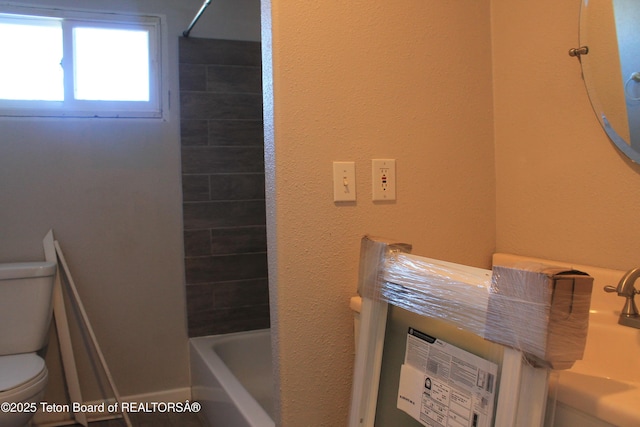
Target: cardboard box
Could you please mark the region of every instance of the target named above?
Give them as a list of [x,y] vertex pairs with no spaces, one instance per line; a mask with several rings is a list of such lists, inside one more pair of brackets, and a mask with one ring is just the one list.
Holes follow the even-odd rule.
[[576,360],[582,359],[586,342],[593,278],[584,272],[539,264],[520,264],[517,268],[494,266],[487,315],[485,339],[523,351],[534,364],[559,369],[569,369]]

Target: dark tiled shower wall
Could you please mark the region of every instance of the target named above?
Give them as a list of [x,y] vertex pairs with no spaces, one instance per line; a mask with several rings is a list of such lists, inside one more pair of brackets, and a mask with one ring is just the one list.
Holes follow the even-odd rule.
[[181,38],[179,43],[180,53],[180,88],[183,207],[187,306],[189,337],[242,331],[269,327],[265,210],[261,68],[261,45],[255,42]]

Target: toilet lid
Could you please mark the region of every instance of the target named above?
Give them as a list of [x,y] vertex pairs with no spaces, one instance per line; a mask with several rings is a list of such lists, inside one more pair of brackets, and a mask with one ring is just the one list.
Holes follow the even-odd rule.
[[15,388],[22,384],[27,382],[42,372],[45,367],[44,360],[35,353],[24,353],[24,354],[0,356],[0,392]]

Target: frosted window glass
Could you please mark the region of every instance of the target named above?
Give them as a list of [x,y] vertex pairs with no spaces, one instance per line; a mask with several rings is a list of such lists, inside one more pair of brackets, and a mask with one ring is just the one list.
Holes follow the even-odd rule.
[[64,81],[63,70],[60,64],[63,56],[62,33],[61,23],[57,21],[44,21],[40,24],[33,21],[27,24],[19,23],[12,23],[8,20],[0,21],[0,87],[0,99],[15,100],[31,100],[60,101],[64,100]]
[[86,28],[76,27],[73,31],[75,66],[75,98],[80,100],[149,101],[149,35],[147,31],[97,28]]

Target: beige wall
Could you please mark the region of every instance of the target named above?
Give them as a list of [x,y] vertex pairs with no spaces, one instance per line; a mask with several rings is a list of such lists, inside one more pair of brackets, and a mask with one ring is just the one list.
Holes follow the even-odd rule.
[[[602,132],[591,108],[580,75],[579,62],[566,53],[578,43],[579,2],[517,2],[502,0],[448,4],[359,2],[346,4],[299,5],[274,0],[263,3],[263,40],[274,43],[264,59],[268,77],[273,76],[273,111],[268,111],[267,133],[269,189],[272,306],[283,425],[342,425],[347,411],[351,369],[351,332],[346,300],[355,290],[358,237],[367,232],[411,242],[415,253],[485,267],[490,253],[496,250],[623,269],[637,266],[640,240],[637,216],[640,211],[640,167],[622,157]],[[398,159],[398,202],[379,206],[370,202],[369,158],[390,157]],[[359,197],[355,205],[337,206],[331,202],[331,160],[356,160]]]
[[[359,238],[366,233],[414,243],[414,253],[479,266],[487,267],[494,247],[494,188],[489,1],[437,2],[396,1],[302,2],[263,1],[264,68],[268,83],[273,78],[273,105],[266,109],[266,137],[272,319],[283,426],[319,425],[338,426],[347,423],[353,354],[352,318],[347,303],[356,290]],[[371,203],[371,158],[397,158],[397,202],[386,204]],[[332,160],[356,161],[357,203],[337,206],[332,200]]]
[[497,250],[624,270],[640,265],[640,228],[637,223],[640,212],[640,166],[631,163],[617,151],[601,129],[592,110],[581,78],[579,61],[567,55],[568,48],[577,46],[580,1],[562,2],[547,0],[535,2],[515,2],[508,0],[492,0],[494,78],[494,102],[496,150]]

